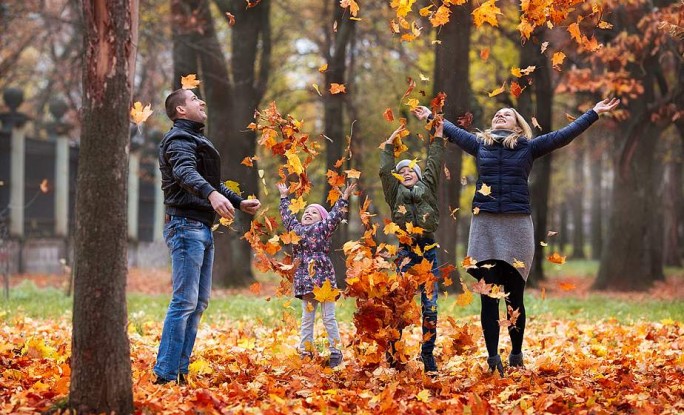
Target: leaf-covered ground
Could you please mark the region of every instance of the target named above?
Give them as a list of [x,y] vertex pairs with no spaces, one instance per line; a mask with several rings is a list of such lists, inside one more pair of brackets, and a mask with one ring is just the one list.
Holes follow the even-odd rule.
[[[526,370],[508,370],[505,379],[486,371],[484,346],[477,316],[450,320],[446,311],[440,318],[437,355],[441,375],[433,379],[423,376],[421,363],[413,359],[401,373],[385,366],[362,366],[351,343],[356,332],[350,322],[341,322],[342,337],[346,345],[344,365],[334,370],[327,369],[322,324],[317,325],[319,355],[314,360],[301,360],[296,353],[298,319],[289,307],[278,324],[267,324],[256,321],[231,321],[203,324],[199,333],[188,386],[154,386],[152,370],[161,330],[161,321],[138,321],[128,327],[131,343],[135,405],[139,413],[381,413],[607,413],[684,413],[684,323],[667,319],[657,322],[620,323],[615,318],[592,322],[533,316],[528,320],[525,342]],[[68,392],[70,340],[71,331],[68,317],[52,320],[32,319],[15,315],[0,326],[0,413],[37,413],[63,404]],[[412,328],[408,337],[409,355],[418,356],[420,336],[419,328]],[[505,358],[510,348],[506,333],[502,332],[502,354]]]

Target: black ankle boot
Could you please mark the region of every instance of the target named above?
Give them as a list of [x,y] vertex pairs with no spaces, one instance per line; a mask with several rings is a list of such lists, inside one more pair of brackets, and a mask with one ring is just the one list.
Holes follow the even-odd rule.
[[493,373],[497,369],[501,377],[504,377],[504,370],[500,355],[499,356],[498,354],[494,356],[488,357],[487,362],[491,373]]
[[524,367],[523,357],[523,353],[521,352],[518,354],[510,354],[509,357],[509,365],[512,367]]

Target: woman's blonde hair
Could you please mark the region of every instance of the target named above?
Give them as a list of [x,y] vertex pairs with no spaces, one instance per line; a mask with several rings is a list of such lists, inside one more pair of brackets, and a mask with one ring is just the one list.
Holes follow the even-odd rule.
[[[530,141],[533,137],[532,129],[524,118],[513,108],[507,108],[513,111],[516,119],[517,125],[512,134],[508,135],[503,141],[502,143],[504,147],[512,149],[516,146],[519,138],[523,137]],[[492,145],[496,141],[493,137],[491,128],[476,133],[476,135],[485,145]]]

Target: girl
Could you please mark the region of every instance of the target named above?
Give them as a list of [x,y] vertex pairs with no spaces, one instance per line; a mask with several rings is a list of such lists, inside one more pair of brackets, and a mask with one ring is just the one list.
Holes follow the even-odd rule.
[[[478,260],[475,267],[467,270],[478,280],[484,278],[484,283],[502,285],[511,304],[507,316],[511,319],[511,310],[520,312],[515,323],[508,328],[512,345],[509,363],[510,367],[523,366],[522,345],[526,319],[523,301],[523,292],[534,254],[534,236],[531,215],[528,178],[534,160],[568,144],[596,121],[600,113],[612,111],[620,101],[614,98],[600,101],[591,109],[564,128],[533,139],[530,126],[518,112],[511,108],[500,109],[493,117],[490,129],[476,134],[472,134],[445,120],[444,132],[448,139],[476,158],[478,175],[477,188],[473,201],[474,213],[472,217],[467,255]],[[481,294],[481,322],[489,357],[487,361],[490,371],[496,370],[503,376],[503,366],[498,351],[499,329],[499,304],[497,299]],[[418,107],[413,113],[421,120],[429,119],[431,112],[427,107]]]
[[[302,299],[302,318],[299,351],[302,356],[312,356],[313,344],[313,332],[316,309],[319,303],[314,299],[313,290],[315,286],[322,286],[325,281],[329,281],[332,287],[336,289],[336,281],[332,263],[328,255],[330,250],[330,240],[332,233],[346,214],[348,207],[348,199],[357,184],[353,183],[346,188],[341,197],[335,204],[330,212],[318,204],[311,204],[306,207],[300,223],[289,208],[290,202],[288,196],[289,190],[286,184],[277,184],[281,196],[280,211],[284,225],[287,231],[294,231],[301,239],[298,244],[293,245],[293,259],[300,261],[294,277],[294,291],[295,297]],[[328,335],[330,354],[329,366],[334,367],[340,365],[342,361],[342,353],[339,348],[341,341],[335,314],[335,302],[322,302],[321,306],[323,322]]]
[[[395,139],[405,129],[402,124],[383,144],[383,150],[381,154],[381,167],[379,172],[382,183],[385,199],[390,208],[393,222],[405,230],[408,223],[423,228],[423,235],[414,239],[413,244],[419,246],[422,254],[418,255],[409,244],[400,244],[397,263],[403,265],[400,271],[405,272],[414,265],[419,264],[424,258],[432,263],[432,273],[437,275],[438,264],[434,236],[439,220],[437,193],[444,155],[443,125],[440,118],[434,125],[434,138],[429,147],[425,173],[416,163],[409,160],[403,160],[395,165],[394,149]],[[433,353],[436,337],[438,284],[436,280],[431,290],[421,285],[421,303],[423,338],[421,349],[421,357],[425,372],[436,372],[437,368]],[[389,366],[396,366],[394,344],[388,353]],[[402,176],[401,183],[392,173]]]

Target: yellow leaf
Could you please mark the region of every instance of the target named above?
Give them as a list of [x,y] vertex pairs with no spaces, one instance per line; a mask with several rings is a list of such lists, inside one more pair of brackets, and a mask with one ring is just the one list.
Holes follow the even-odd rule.
[[414,159],[410,161],[409,166],[408,164],[409,169],[414,169],[418,161],[417,159]]
[[406,228],[407,232],[412,233],[410,234],[422,235],[424,231],[424,229],[420,227],[416,226],[414,226],[412,222],[408,222],[406,225]]
[[301,196],[299,198],[291,200],[289,207],[288,207],[291,212],[295,214],[301,210],[306,206],[306,203]]
[[405,104],[409,106],[411,110],[415,109],[419,104],[419,100],[414,98],[411,98],[407,100]]
[[549,244],[544,241],[540,241],[540,245],[543,247],[549,246],[547,245]]
[[478,7],[472,12],[473,17],[476,27],[480,27],[484,22],[488,23],[492,26],[497,27],[498,23],[496,15],[498,14],[502,14],[500,9],[496,5],[496,0],[487,0]]
[[133,122],[137,125],[139,125],[147,120],[149,116],[154,112],[151,109],[151,104],[147,104],[144,108],[141,103],[142,102],[136,101],[130,111],[130,115]]
[[406,209],[405,205],[400,205],[397,210],[399,214],[405,214],[407,213],[407,209]]
[[559,51],[559,52],[554,53],[552,57],[552,66],[556,69],[560,70],[560,66],[563,62],[566,56],[564,53]]
[[319,86],[315,83],[313,84],[312,85],[312,86],[319,96],[322,96],[321,91],[320,93]]
[[238,183],[234,181],[228,180],[224,182],[224,185],[230,190],[238,194],[239,194],[243,193],[241,192],[239,183]]
[[416,399],[419,401],[426,403],[428,403],[430,396],[431,396],[429,391],[427,389],[423,389],[416,395]]
[[522,74],[520,68],[516,67],[512,67],[514,68],[511,68],[511,74],[516,77],[518,78],[522,77]]
[[520,269],[525,268],[525,263],[515,258],[513,258],[513,262],[512,264],[514,268]]
[[614,26],[613,25],[609,23],[604,21],[600,21],[598,25],[599,28],[602,29],[610,29]]
[[501,87],[498,88],[489,93],[488,94],[489,97],[493,97],[502,93],[505,91],[505,82],[503,83]]
[[351,16],[355,17],[358,15],[359,9],[358,3],[354,0],[340,0],[340,7],[345,8],[349,7]]
[[395,234],[400,229],[398,225],[393,222],[389,222],[391,223],[386,224],[383,230],[384,233],[387,234]]
[[430,78],[421,73],[419,75],[420,80],[424,82],[429,82],[430,80]]
[[473,300],[473,296],[471,292],[468,290],[464,290],[464,292],[456,297],[456,304],[462,307],[463,307],[467,306],[471,304]]
[[299,157],[295,152],[297,150],[293,147],[288,150],[284,153],[287,159],[287,163],[286,167],[288,168],[289,172],[294,174],[301,175],[304,171],[301,161]]
[[540,53],[544,53],[548,47],[549,43],[548,41],[544,41],[541,46]]
[[313,259],[309,261],[308,266],[308,275],[311,277],[315,276],[315,259],[314,261]]
[[221,217],[219,220],[220,225],[222,225],[226,227],[230,227],[232,225],[233,221],[233,219],[225,218],[226,217]]
[[313,303],[307,301],[307,303],[306,308],[308,312],[313,312],[314,310]]
[[326,280],[321,287],[314,287],[313,291],[315,299],[321,303],[326,302],[332,302],[336,301],[337,297],[338,297],[340,292],[337,288],[333,288],[329,280]]
[[403,183],[403,176],[402,176],[398,174],[393,172],[392,175],[398,180],[402,183]]
[[478,193],[483,194],[481,195],[487,196],[491,195],[491,187],[483,183],[481,187],[478,191]]
[[461,264],[463,268],[467,269],[472,268],[477,268],[477,264],[476,266],[477,260],[469,256],[466,256],[462,262]]
[[328,64],[326,64],[328,63],[324,64],[318,68],[318,71],[322,73],[324,73],[328,68]]
[[426,17],[430,15],[431,13],[430,9],[435,6],[433,5],[429,5],[429,6],[421,8],[419,11],[419,15],[423,17]]
[[346,170],[344,171],[349,179],[359,179],[361,174],[361,172],[354,169],[349,169],[351,170]]
[[213,373],[213,370],[209,362],[201,358],[199,358],[189,365],[188,369],[190,374],[194,375],[198,375],[209,374]]
[[182,89],[193,89],[197,87],[198,87],[201,82],[200,80],[196,79],[196,74],[189,74],[186,76],[182,76],[181,81]]

